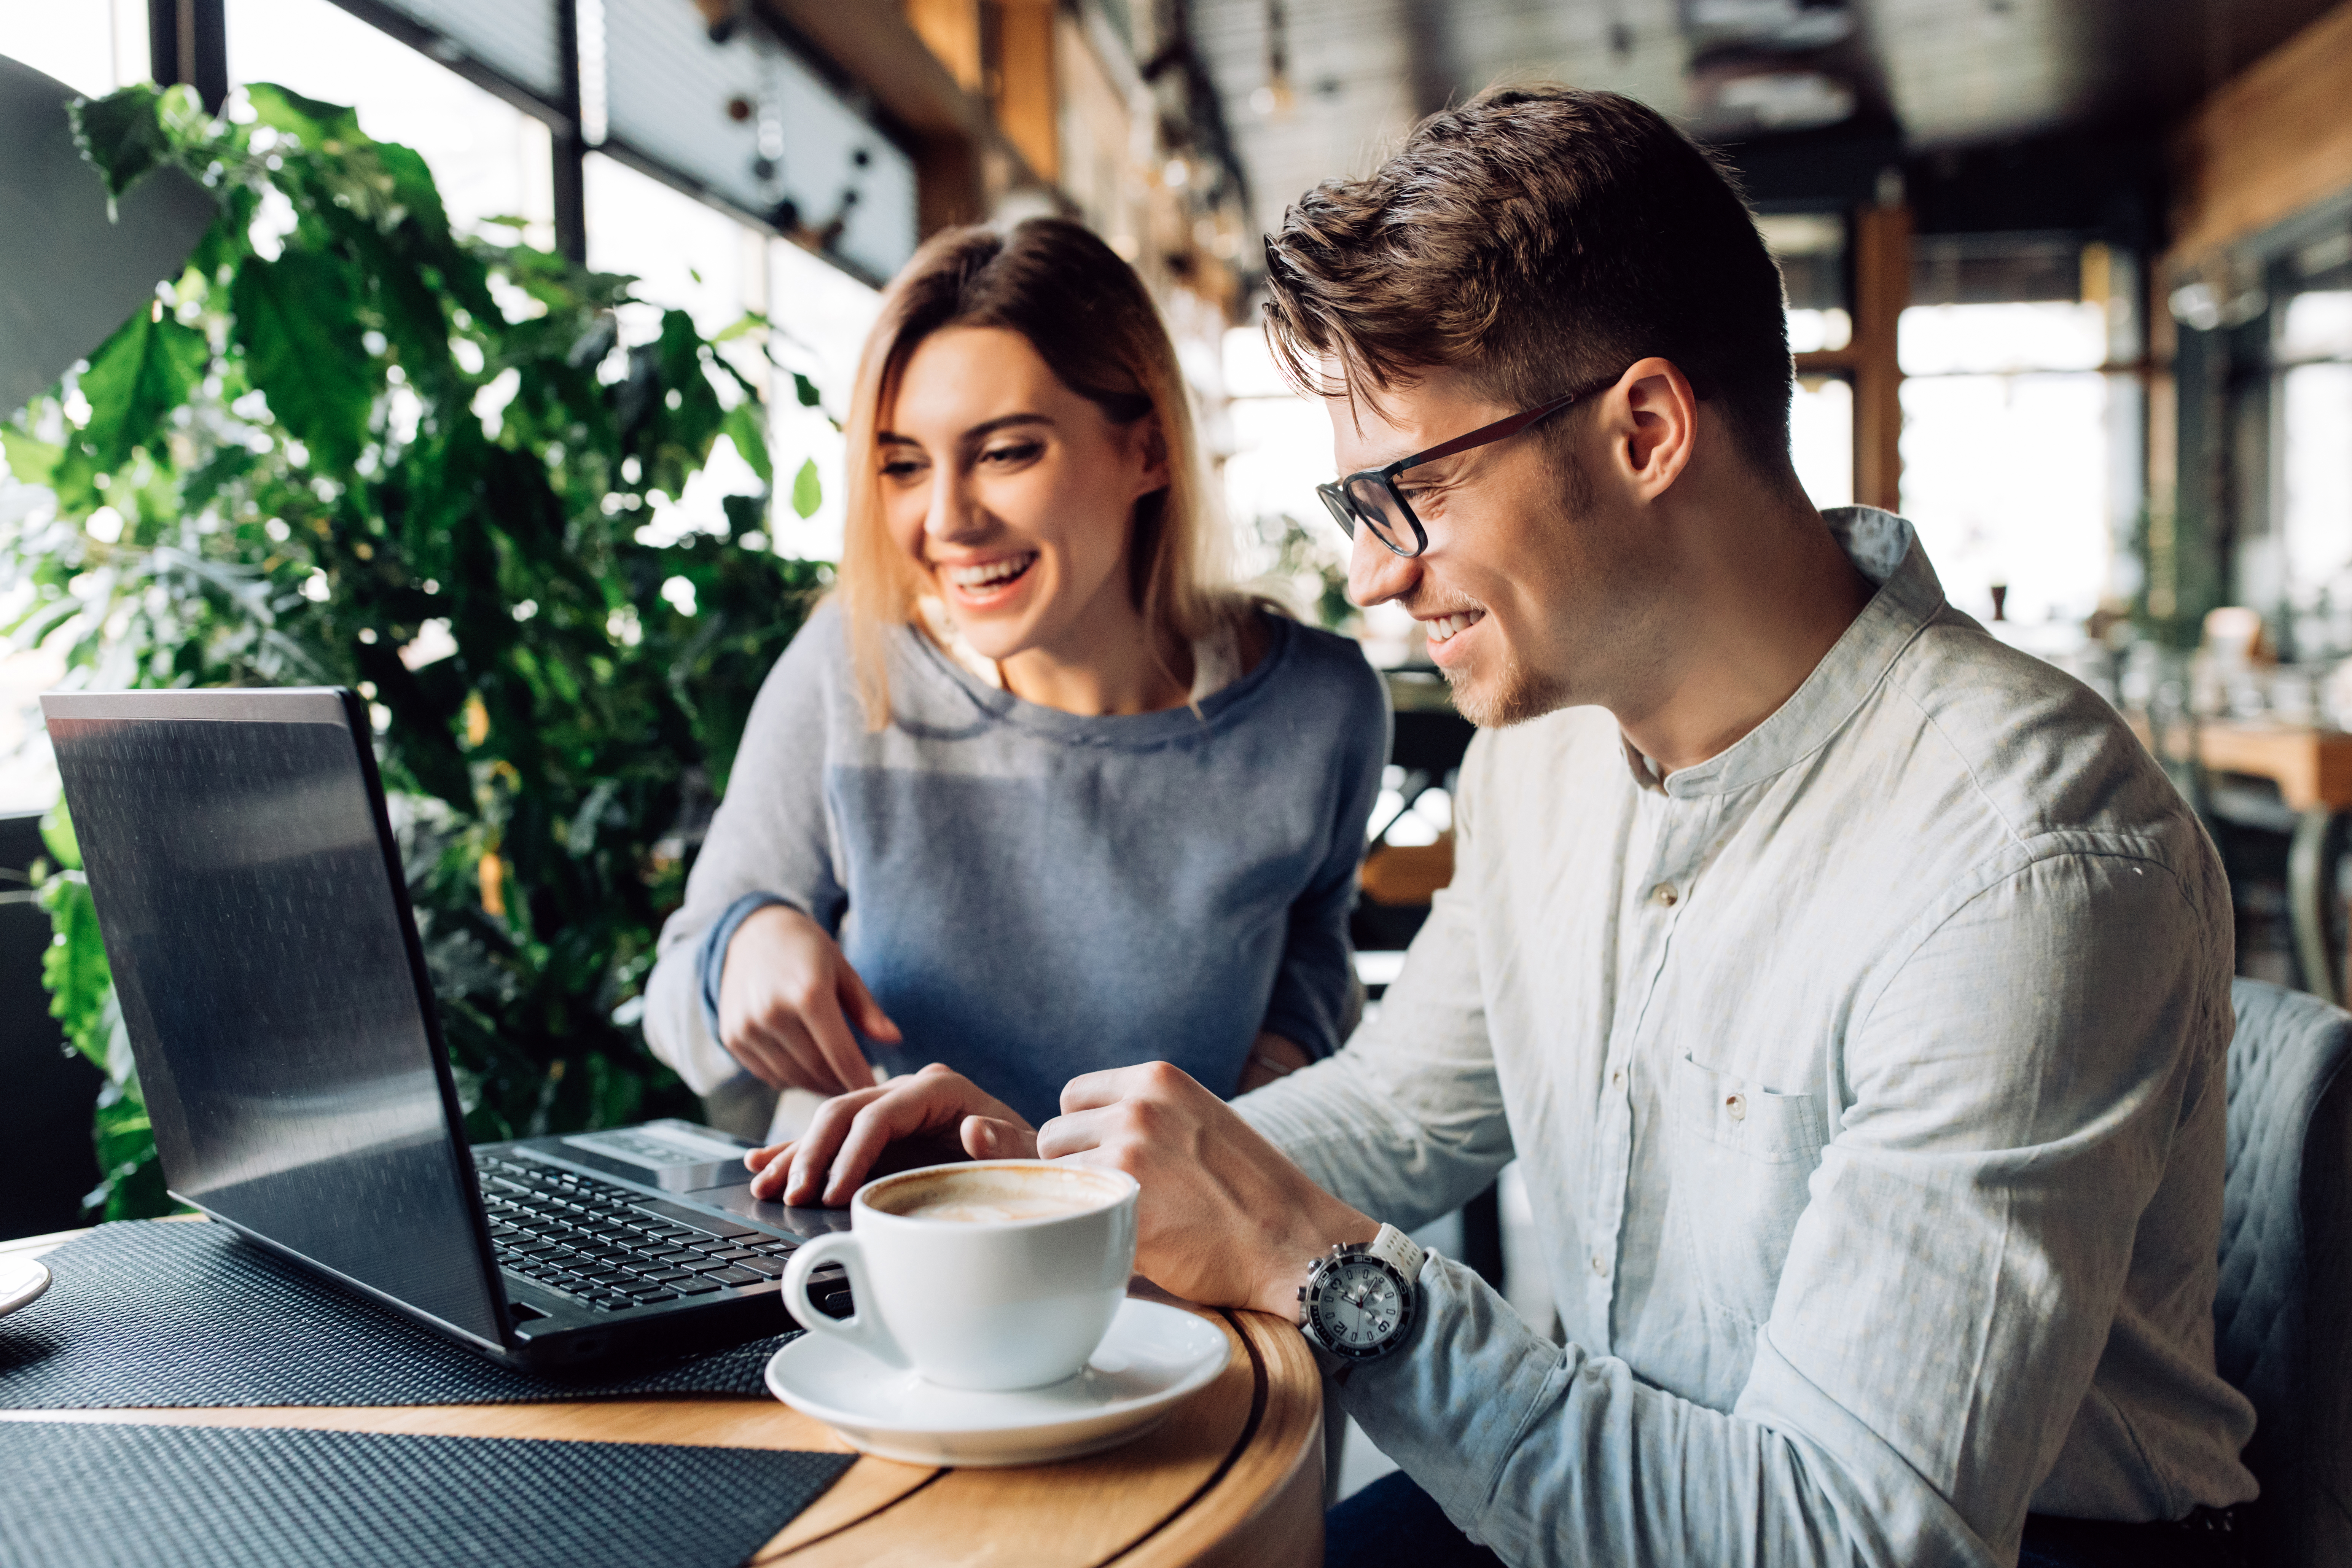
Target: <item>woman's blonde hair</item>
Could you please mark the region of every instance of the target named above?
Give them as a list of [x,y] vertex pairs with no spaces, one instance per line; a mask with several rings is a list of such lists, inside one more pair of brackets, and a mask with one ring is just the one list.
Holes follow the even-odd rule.
[[993,327],[1020,332],[1066,386],[1097,405],[1116,426],[1155,416],[1168,458],[1169,485],[1137,501],[1129,544],[1129,589],[1155,658],[1189,645],[1235,602],[1210,583],[1208,508],[1186,392],[1174,348],[1154,304],[1134,270],[1087,228],[1065,219],[1026,220],[1007,232],[984,225],[948,229],[927,241],[891,284],[862,353],[846,427],[846,518],[838,584],[860,699],[869,729],[883,730],[891,719],[887,652],[893,633],[918,621],[917,601],[927,586],[917,564],[888,535],[879,489],[878,425],[913,353],[929,335],[950,327]]

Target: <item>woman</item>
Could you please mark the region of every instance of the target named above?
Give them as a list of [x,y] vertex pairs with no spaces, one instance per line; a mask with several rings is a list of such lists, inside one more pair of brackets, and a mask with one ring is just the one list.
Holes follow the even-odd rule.
[[1011,231],[954,229],[928,242],[891,287],[863,357],[848,424],[848,514],[839,583],[766,679],[682,907],[663,930],[646,1021],[653,1048],[706,1097],[742,1079],[833,1096],[875,1085],[869,1058],[897,1074],[944,1062],[1033,1121],[1053,1114],[1061,1085],[1076,1073],[1157,1058],[1231,1095],[1336,1050],[1350,989],[1346,921],[1388,737],[1384,691],[1351,642],[1297,625],[1203,579],[1204,510],[1183,386],[1172,346],[1139,279],[1101,241],[1075,223],[1034,219]]

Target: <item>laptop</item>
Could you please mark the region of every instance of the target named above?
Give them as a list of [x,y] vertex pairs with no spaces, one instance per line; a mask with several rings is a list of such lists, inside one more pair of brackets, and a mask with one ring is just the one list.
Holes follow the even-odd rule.
[[[323,1279],[372,1299],[485,1355],[533,1373],[557,1374],[728,1345],[791,1329],[777,1281],[792,1251],[809,1236],[848,1226],[845,1211],[789,1208],[751,1196],[739,1140],[684,1121],[469,1146],[361,700],[341,688],[56,694],[41,699],[170,1191],[176,1197]],[[836,1269],[815,1294],[822,1309],[845,1315],[847,1290]]]

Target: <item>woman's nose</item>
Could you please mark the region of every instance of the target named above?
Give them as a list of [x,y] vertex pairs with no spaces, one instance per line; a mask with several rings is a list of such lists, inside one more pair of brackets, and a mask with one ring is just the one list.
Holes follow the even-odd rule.
[[984,516],[974,503],[964,476],[943,464],[937,471],[931,488],[925,521],[926,536],[942,542],[956,542],[971,538],[985,529]]
[[1368,528],[1359,527],[1352,540],[1348,579],[1348,598],[1362,608],[1400,597],[1410,591],[1416,582],[1422,569],[1417,559],[1400,556],[1381,543]]

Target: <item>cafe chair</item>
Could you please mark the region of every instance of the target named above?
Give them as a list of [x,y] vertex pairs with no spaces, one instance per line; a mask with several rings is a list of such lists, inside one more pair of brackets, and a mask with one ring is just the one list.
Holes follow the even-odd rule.
[[2280,1568],[2352,1563],[2352,1077],[2340,1073],[2352,1046],[2352,1015],[2309,995],[2260,981],[2238,979],[2231,987],[2236,1032],[2228,1055],[2227,1148],[2215,1343],[2218,1370],[2255,1405],[2259,1424],[2243,1457],[2263,1489],[2256,1512],[2268,1546],[2263,1560]]

